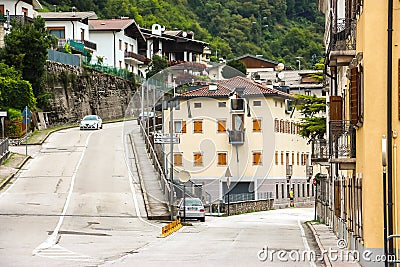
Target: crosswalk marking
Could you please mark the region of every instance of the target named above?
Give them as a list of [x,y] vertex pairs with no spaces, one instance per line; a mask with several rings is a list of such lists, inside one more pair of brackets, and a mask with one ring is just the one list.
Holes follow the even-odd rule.
[[33,255],[34,255],[47,258],[60,259],[66,260],[75,261],[89,262],[93,264],[99,264],[104,263],[104,261],[99,259],[93,258],[93,257],[77,253],[64,248],[57,244],[54,245],[48,248],[38,248],[33,251]]

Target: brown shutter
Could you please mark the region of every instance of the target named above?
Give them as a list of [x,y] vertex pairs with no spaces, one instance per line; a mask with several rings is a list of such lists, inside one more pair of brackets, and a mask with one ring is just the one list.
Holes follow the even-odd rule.
[[261,120],[259,119],[254,119],[253,122],[253,132],[261,132]]
[[226,121],[224,120],[218,120],[218,133],[226,132]]
[[186,133],[186,121],[182,121],[182,133]]
[[342,111],[342,97],[340,96],[330,96],[330,121],[339,121],[343,120]]
[[202,133],[202,122],[201,120],[198,120],[194,121],[194,133]]
[[400,121],[400,60],[399,58],[398,67],[398,93],[399,101],[398,106],[399,110],[398,114],[399,118]]
[[226,165],[226,153],[222,152],[220,153],[218,153],[218,165],[220,165],[221,166]]
[[180,166],[184,165],[182,163],[182,154],[174,154],[174,166]]
[[253,152],[253,165],[261,165],[261,152]]
[[351,71],[350,84],[350,118],[352,125],[356,125],[358,121],[358,113],[359,109],[358,106],[358,102],[359,98],[358,97],[358,89],[359,87],[357,83],[358,82],[357,75],[357,68],[353,68],[349,71]]

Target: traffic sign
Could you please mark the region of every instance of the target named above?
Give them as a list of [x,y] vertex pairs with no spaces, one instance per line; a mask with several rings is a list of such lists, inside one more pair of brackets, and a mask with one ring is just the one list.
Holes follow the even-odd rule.
[[[155,133],[154,136],[154,143],[159,144],[169,144],[171,141],[171,135],[167,133],[166,134],[160,133]],[[173,144],[179,144],[180,142],[179,134],[176,134],[176,133],[172,135],[172,140]]]
[[27,106],[26,106],[23,111],[22,114],[23,117],[31,117],[32,115],[32,114]]

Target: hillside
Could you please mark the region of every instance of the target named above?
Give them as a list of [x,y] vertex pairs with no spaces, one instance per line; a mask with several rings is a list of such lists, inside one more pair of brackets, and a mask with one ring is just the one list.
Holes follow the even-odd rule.
[[194,32],[196,39],[209,42],[214,57],[231,59],[245,54],[262,55],[266,58],[297,67],[296,57],[301,57],[301,67],[311,68],[323,55],[323,47],[322,42],[324,27],[324,17],[317,10],[317,0],[311,0],[177,0],[45,0],[40,0],[46,11],[71,11],[74,5],[77,11],[95,11],[100,18],[108,18],[126,16],[134,18],[141,27],[149,28],[152,24],[157,23],[163,25],[168,29],[180,29]]

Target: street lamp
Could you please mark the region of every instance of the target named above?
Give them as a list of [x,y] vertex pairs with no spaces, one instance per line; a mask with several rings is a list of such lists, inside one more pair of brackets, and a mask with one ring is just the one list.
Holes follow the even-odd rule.
[[231,179],[232,175],[230,171],[229,167],[227,167],[225,175],[226,179],[227,188],[228,204],[228,214],[227,214],[229,217],[230,213],[230,186],[231,182],[230,177]]
[[298,62],[298,69],[301,70],[301,63],[300,59],[304,58],[302,57],[296,57],[297,60],[295,61]]

